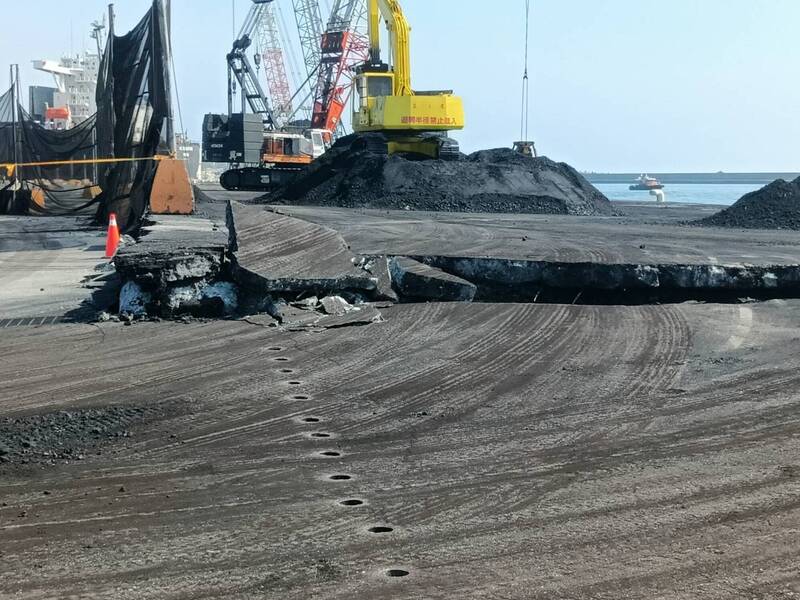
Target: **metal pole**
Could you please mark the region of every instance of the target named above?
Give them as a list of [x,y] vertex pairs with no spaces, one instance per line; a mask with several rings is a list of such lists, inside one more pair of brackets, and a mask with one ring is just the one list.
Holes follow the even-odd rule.
[[[228,114],[229,118],[233,113],[233,109],[234,95],[232,67],[228,61]],[[236,11],[235,0],[231,0],[232,31],[232,44],[236,43]]]
[[[108,36],[106,42],[106,47],[104,50],[104,56],[110,52],[110,63],[106,65],[108,71],[113,71],[113,56],[115,32],[115,20],[114,3],[109,3],[108,8],[109,23]],[[112,126],[110,131],[106,134],[111,136],[109,140],[104,140],[104,152],[108,152],[108,156],[103,156],[103,158],[116,157],[115,128],[115,120],[111,121]],[[105,186],[109,171],[104,168],[103,185]],[[113,192],[108,189],[108,198]],[[106,85],[109,83],[106,80]]]
[[12,178],[11,193],[12,191],[12,210],[16,208],[16,194],[17,182],[19,178],[18,168],[15,166],[19,163],[18,148],[18,138],[17,123],[18,119],[17,108],[17,77],[15,77],[15,65],[10,65],[10,72],[11,94],[12,107],[11,105],[12,126],[13,160],[15,164],[14,174]]
[[165,87],[167,96],[168,112],[166,133],[167,137],[167,141],[171,155],[176,157],[177,149],[174,127],[174,114],[172,98],[172,75],[171,71],[172,65],[171,13],[171,0],[164,0],[165,3],[162,8],[166,33],[166,46],[164,50],[166,54]]
[[228,66],[228,113],[229,119],[233,112],[233,89],[232,87],[233,83],[232,76],[232,72],[230,64]]
[[92,155],[93,161],[92,172],[93,179],[92,181],[93,185],[98,185],[99,180],[98,173],[98,167],[97,160],[98,156],[97,151],[97,138],[96,121],[95,126],[92,131]]
[[18,99],[22,97],[21,94],[21,88],[19,72],[19,66],[17,63],[15,66],[15,73],[17,85],[17,95]]

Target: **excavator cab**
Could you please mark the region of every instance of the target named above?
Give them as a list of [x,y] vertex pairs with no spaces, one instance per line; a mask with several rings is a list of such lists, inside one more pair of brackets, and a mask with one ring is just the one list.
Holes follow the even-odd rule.
[[392,96],[394,88],[394,74],[385,72],[378,73],[362,72],[358,77],[358,91],[362,107],[366,107],[371,98]]
[[395,79],[394,74],[387,69],[383,69],[378,71],[373,71],[362,68],[358,73],[356,77],[356,88],[359,100],[356,115],[356,122],[364,126],[368,126],[373,119],[372,112],[376,105],[378,99],[392,96],[394,91]]

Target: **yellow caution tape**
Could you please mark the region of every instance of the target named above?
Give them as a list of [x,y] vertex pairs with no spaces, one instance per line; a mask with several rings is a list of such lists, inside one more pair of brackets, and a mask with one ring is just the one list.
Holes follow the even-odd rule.
[[91,159],[85,159],[62,161],[32,162],[28,163],[0,163],[0,168],[5,168],[7,172],[7,177],[12,177],[17,169],[21,167],[37,167],[60,166],[90,164],[102,164],[132,162],[147,161],[158,161],[170,158],[169,156],[152,156],[154,157],[134,158],[113,158]]

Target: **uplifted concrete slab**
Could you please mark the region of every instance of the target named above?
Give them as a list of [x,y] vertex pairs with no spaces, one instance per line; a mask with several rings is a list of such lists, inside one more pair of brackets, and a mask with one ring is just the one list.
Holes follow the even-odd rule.
[[624,216],[613,217],[513,214],[477,214],[363,210],[335,208],[289,206],[281,207],[282,212],[335,229],[341,233],[355,252],[370,255],[477,257],[567,263],[672,265],[795,265],[800,263],[800,231],[744,230],[690,227],[682,223],[710,216],[723,207],[704,205],[672,204],[663,207],[650,203],[614,203]]
[[478,285],[477,298],[483,301],[626,302],[669,302],[696,299],[732,300],[739,297],[766,298],[800,297],[800,231],[739,230],[691,227],[683,223],[711,214],[720,207],[692,205],[617,204],[625,216],[605,217],[511,214],[473,214],[333,209],[316,207],[284,207],[292,215],[337,228],[358,253],[409,257]]
[[468,281],[439,269],[406,257],[399,257],[391,260],[390,265],[391,274],[395,287],[402,297],[408,300],[421,301],[452,302],[471,302],[476,295],[477,287]]
[[230,201],[228,211],[228,228],[231,233],[231,252],[235,264],[234,273],[237,281],[252,293],[312,293],[320,295],[347,290],[373,291],[378,283],[370,274],[354,266],[355,257],[340,234],[329,228],[266,210],[258,206],[246,206]]
[[357,254],[369,256],[409,257],[477,285],[479,300],[530,302],[669,302],[696,299],[732,300],[740,298],[800,297],[800,231],[740,230],[692,227],[685,224],[713,213],[721,207],[704,205],[660,205],[641,203],[616,203],[621,216],[605,217],[584,217],[557,215],[436,213],[428,212],[363,210],[317,207],[281,206],[280,211],[338,231]]
[[133,280],[144,287],[153,289],[183,281],[212,279],[220,273],[223,267],[228,241],[228,232],[224,226],[202,217],[166,215],[152,215],[142,230],[138,243],[125,246],[119,250],[115,259],[116,268],[124,280]]

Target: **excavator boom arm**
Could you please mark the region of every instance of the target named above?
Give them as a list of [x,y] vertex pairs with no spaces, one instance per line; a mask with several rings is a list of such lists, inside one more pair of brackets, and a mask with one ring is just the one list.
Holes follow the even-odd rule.
[[410,26],[403,12],[398,0],[368,0],[369,4],[368,23],[369,21],[370,60],[375,63],[380,62],[380,21],[382,17],[387,25],[390,41],[392,47],[393,69],[395,78],[394,85],[394,96],[408,96],[413,95],[411,84],[410,49]]

